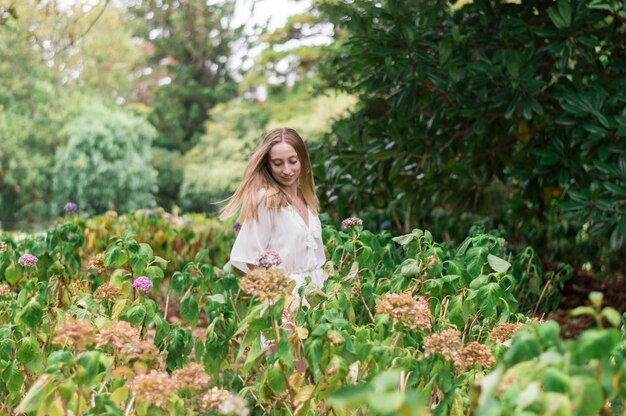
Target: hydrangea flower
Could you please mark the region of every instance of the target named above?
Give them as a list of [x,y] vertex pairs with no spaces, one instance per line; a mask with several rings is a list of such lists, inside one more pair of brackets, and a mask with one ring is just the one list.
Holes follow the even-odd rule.
[[153,287],[153,283],[148,277],[144,276],[140,276],[133,282],[132,287],[135,288],[140,291],[146,293],[146,294],[150,292],[151,288]]
[[237,221],[232,225],[234,226],[232,226],[235,231],[235,232],[239,232],[242,226],[240,225],[242,224]]
[[258,257],[255,264],[258,266],[268,269],[280,265],[282,261],[280,257],[277,252],[271,251],[265,251]]
[[287,295],[290,291],[289,287],[291,280],[282,270],[273,268],[271,269],[258,268],[253,270],[252,272],[242,277],[239,285],[242,291],[251,295],[255,295],[263,302],[270,302],[275,300],[281,296]]
[[353,228],[357,226],[362,226],[363,222],[361,218],[355,217],[351,217],[344,219],[342,222],[342,227],[341,227],[344,231],[348,229]]
[[78,208],[76,203],[72,202],[67,202],[64,207],[64,211],[66,214],[75,213],[76,213]]
[[21,266],[26,267],[32,267],[36,265],[38,261],[37,257],[31,254],[24,254],[19,258],[18,262]]

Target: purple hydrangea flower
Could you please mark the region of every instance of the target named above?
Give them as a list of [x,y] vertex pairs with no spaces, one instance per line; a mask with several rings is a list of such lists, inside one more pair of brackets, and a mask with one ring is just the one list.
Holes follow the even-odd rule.
[[232,225],[233,229],[237,232],[239,232],[242,226],[240,225],[242,224],[237,221]]
[[78,208],[76,203],[72,202],[67,202],[64,207],[64,211],[66,214],[75,213],[76,213]]
[[38,261],[37,257],[31,254],[24,254],[19,258],[18,262],[21,266],[26,267],[32,267],[36,265]]
[[281,259],[277,252],[271,251],[266,251],[260,255],[257,259],[255,265],[268,269],[272,267],[275,267],[281,264]]
[[344,219],[342,222],[342,230],[346,230],[357,226],[361,226],[363,223],[362,219],[357,217],[351,217]]
[[153,283],[148,277],[144,276],[140,276],[133,282],[132,287],[135,288],[140,291],[146,293],[146,294],[150,292],[151,288],[153,287]]

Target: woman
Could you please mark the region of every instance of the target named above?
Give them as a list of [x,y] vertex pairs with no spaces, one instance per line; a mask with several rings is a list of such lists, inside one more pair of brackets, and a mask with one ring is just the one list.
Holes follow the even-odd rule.
[[227,206],[223,210],[220,218],[224,219],[239,213],[240,230],[231,252],[230,262],[234,267],[246,273],[253,269],[259,256],[268,251],[275,251],[282,261],[278,267],[296,282],[294,296],[308,275],[311,279],[311,283],[320,288],[323,284],[323,274],[322,267],[325,262],[324,248],[321,236],[321,226],[318,216],[319,207],[307,149],[301,137],[293,129],[281,128],[272,130],[266,135],[253,154],[246,167],[243,179]]

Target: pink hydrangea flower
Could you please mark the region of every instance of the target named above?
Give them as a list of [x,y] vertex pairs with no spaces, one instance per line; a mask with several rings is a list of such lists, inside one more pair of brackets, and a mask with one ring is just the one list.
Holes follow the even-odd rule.
[[132,287],[135,288],[140,291],[146,293],[146,294],[150,292],[151,288],[153,287],[153,283],[148,277],[144,276],[140,276],[133,282]]
[[35,256],[31,254],[24,254],[19,258],[18,262],[21,266],[26,267],[33,267],[37,264],[38,260],[39,259]]
[[344,219],[342,222],[342,230],[346,230],[357,226],[361,226],[363,223],[362,219],[357,217],[351,217]]
[[258,266],[268,269],[272,267],[275,267],[281,264],[281,259],[277,252],[271,251],[265,251],[258,257],[255,264]]

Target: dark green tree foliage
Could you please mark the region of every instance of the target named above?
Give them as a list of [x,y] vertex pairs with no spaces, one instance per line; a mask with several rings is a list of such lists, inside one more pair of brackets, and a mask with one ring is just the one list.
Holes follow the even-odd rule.
[[151,143],[156,135],[154,128],[143,119],[118,110],[113,110],[98,105],[85,109],[84,113],[69,123],[62,132],[68,137],[68,144],[56,153],[54,185],[57,212],[61,213],[64,202],[71,201],[77,203],[81,211],[101,213],[109,209],[123,211],[152,207],[155,203],[153,195],[157,190],[155,184],[156,180],[151,161]]
[[326,1],[322,8],[348,35],[331,50],[324,73],[329,85],[359,96],[359,109],[334,125],[324,148],[319,150],[316,177],[321,181],[325,206],[342,214],[365,214],[363,207],[371,207],[372,218],[392,217],[397,228],[410,228],[418,224],[432,226],[448,216],[461,225],[464,219],[488,218],[541,240],[550,231],[534,229],[545,220],[558,218],[557,231],[582,238],[578,229],[586,222],[585,233],[602,236],[615,249],[622,245],[626,231],[626,46],[626,10],[622,1],[584,1],[574,0],[509,2],[477,0],[456,10],[441,1],[395,0],[371,1]]
[[228,71],[227,65],[232,51],[232,43],[240,34],[240,30],[230,28],[230,22],[234,9],[234,1],[210,2],[202,0],[166,1],[149,0],[140,3],[133,10],[143,21],[143,37],[154,45],[154,52],[151,57],[155,76],[163,80],[169,78],[169,83],[160,86],[155,92],[151,120],[159,134],[155,145],[169,149],[185,152],[195,144],[203,131],[203,124],[208,118],[208,111],[216,104],[232,98],[236,92],[236,85]]
[[4,15],[0,25],[0,226],[9,229],[40,221],[48,215],[51,190],[49,176],[55,147],[60,141],[56,135],[70,109],[59,105],[60,99],[55,94],[55,87],[57,79],[29,42],[28,33],[21,32],[15,20]]

